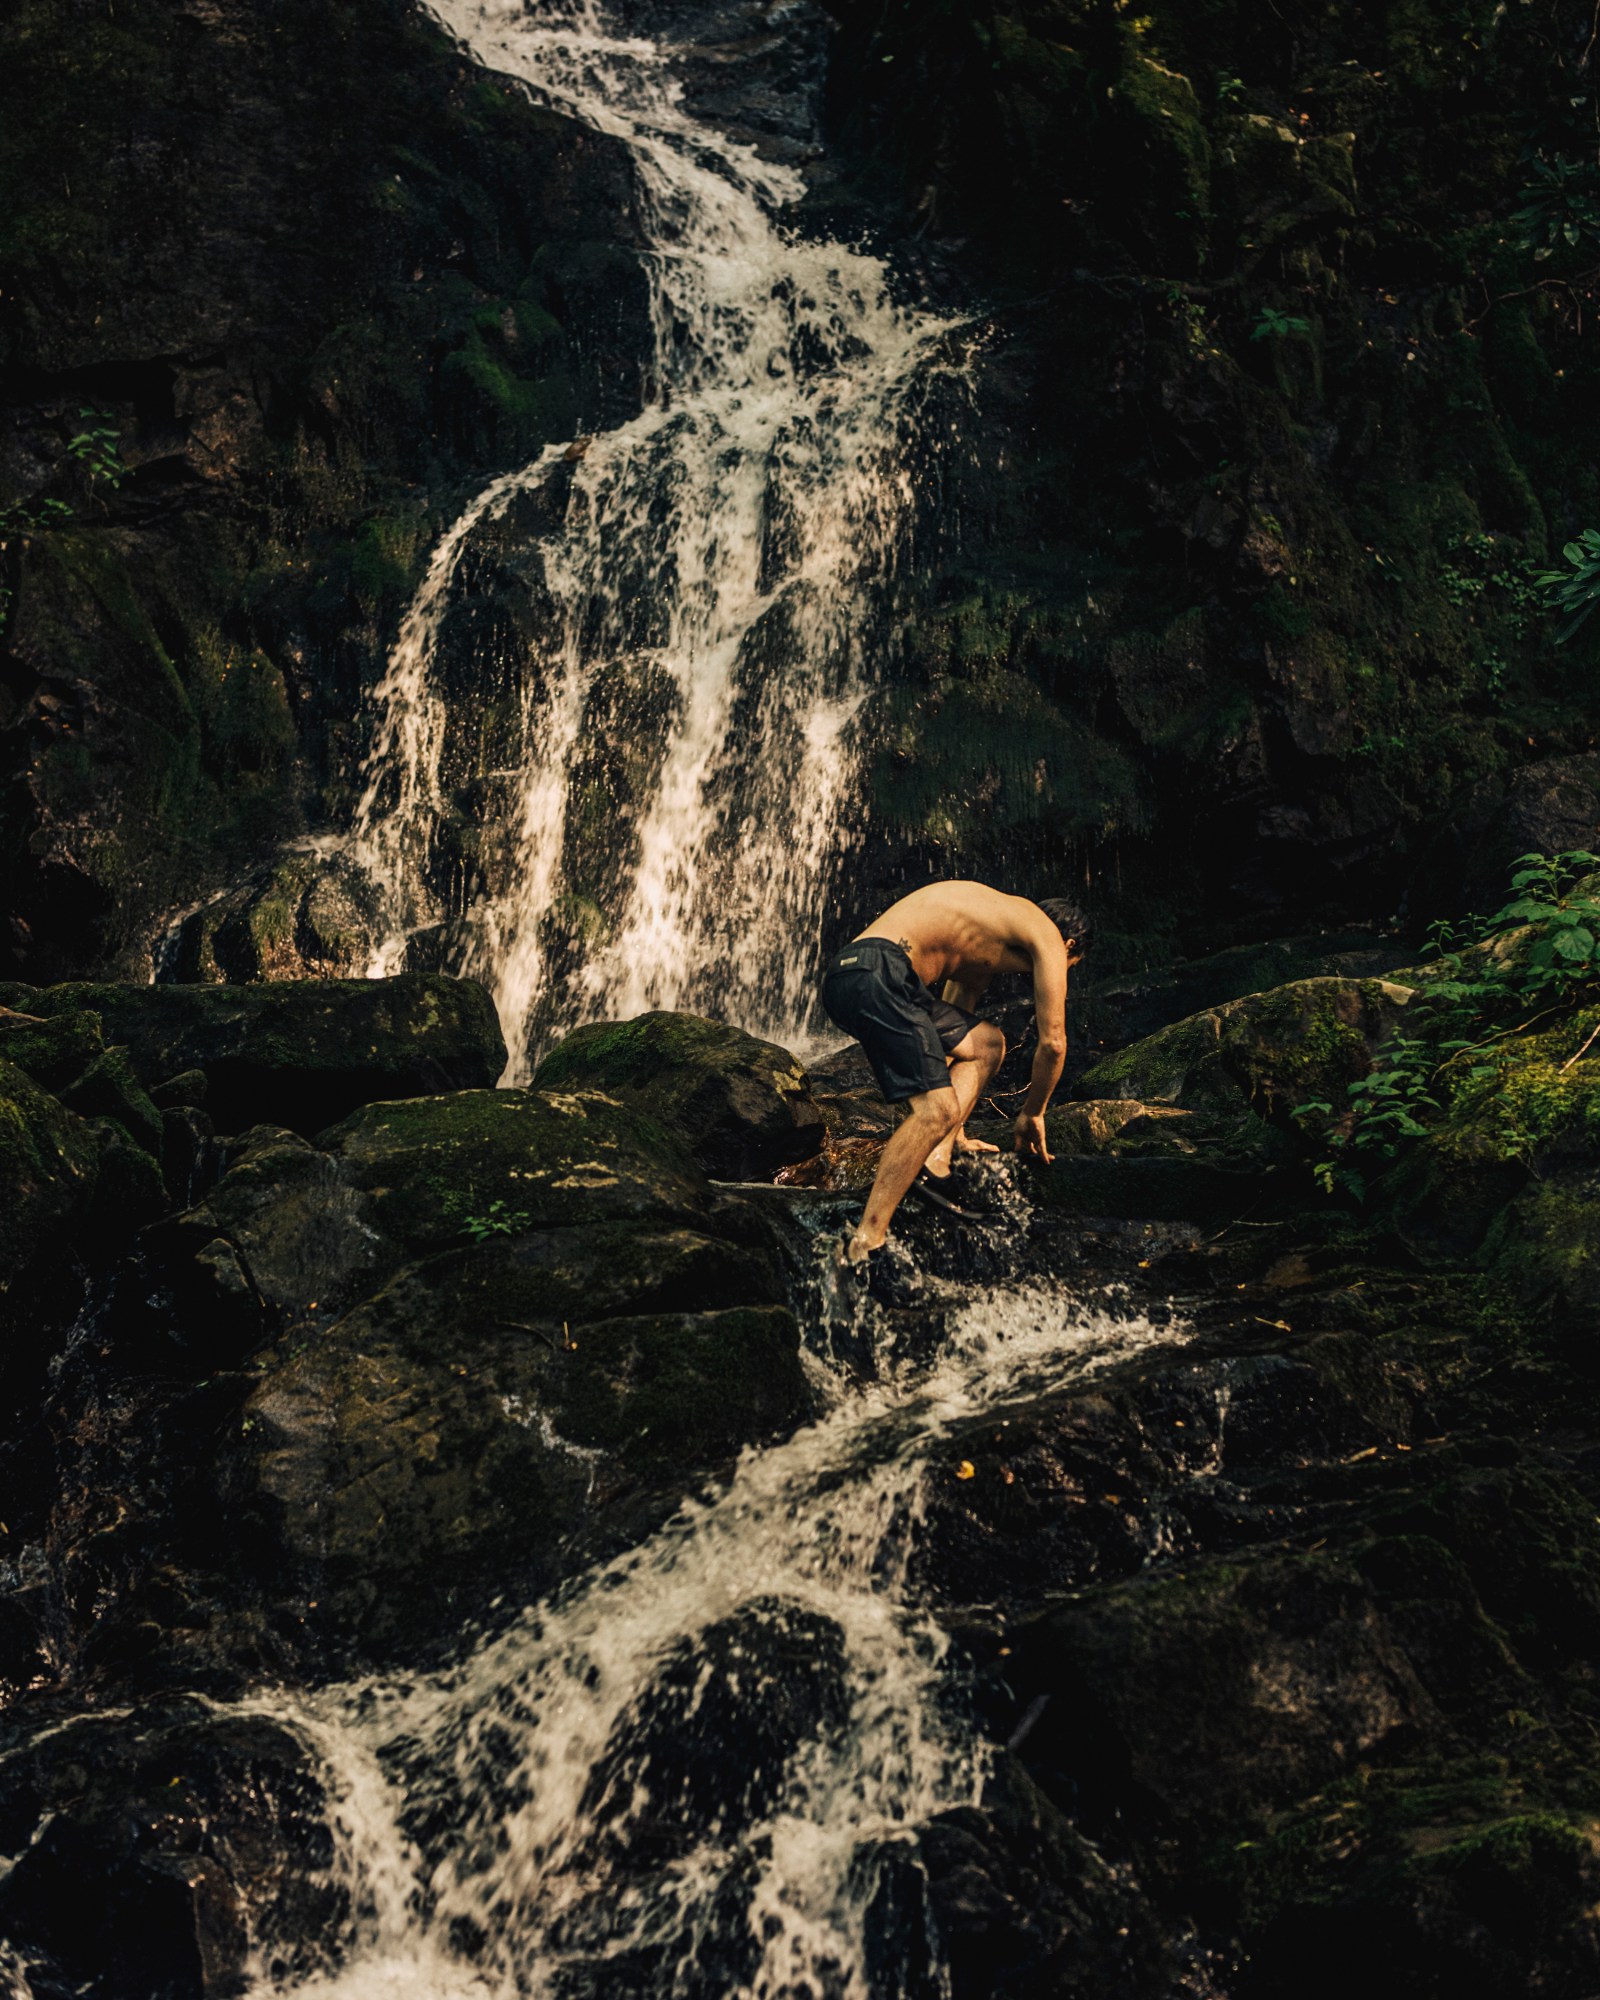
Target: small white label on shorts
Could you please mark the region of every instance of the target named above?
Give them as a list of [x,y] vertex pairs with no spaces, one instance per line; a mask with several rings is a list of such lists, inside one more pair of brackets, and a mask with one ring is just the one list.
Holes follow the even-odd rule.
[[841,965],[853,965],[858,963],[858,956],[853,955],[851,956],[843,956],[839,961]]

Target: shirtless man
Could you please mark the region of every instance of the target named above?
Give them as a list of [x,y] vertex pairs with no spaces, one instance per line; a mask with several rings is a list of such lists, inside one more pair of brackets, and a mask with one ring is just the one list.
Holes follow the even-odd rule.
[[886,1100],[906,1105],[906,1116],[886,1144],[862,1218],[845,1249],[846,1262],[860,1264],[885,1243],[896,1207],[924,1168],[937,1179],[949,1175],[952,1150],[996,1150],[965,1138],[964,1124],[1001,1063],[1006,1046],[1001,1031],[973,1011],[996,972],[1032,972],[1038,1033],[1030,1087],[1013,1129],[1018,1152],[1049,1162],[1043,1116],[1063,1067],[1066,1045],[1064,1013],[1070,967],[1082,958],[1090,925],[1075,905],[1058,900],[1039,905],[971,881],[935,883],[904,897],[829,960],[822,986],[823,1005],[834,1022],[861,1042]]

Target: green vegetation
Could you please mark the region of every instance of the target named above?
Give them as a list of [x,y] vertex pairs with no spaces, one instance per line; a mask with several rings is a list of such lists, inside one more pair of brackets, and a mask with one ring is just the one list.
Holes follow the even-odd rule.
[[[1450,1115],[1456,1127],[1491,1125],[1501,1157],[1526,1155],[1576,1116],[1600,1133],[1600,1100],[1588,1071],[1570,1074],[1600,1039],[1600,1018],[1590,1025],[1584,1012],[1600,998],[1600,856],[1578,849],[1553,856],[1524,854],[1511,879],[1512,896],[1492,917],[1477,923],[1433,927],[1443,957],[1427,971],[1407,1017],[1417,1031],[1394,1035],[1380,1049],[1369,1071],[1349,1082],[1343,1107],[1323,1098],[1302,1102],[1290,1115],[1326,1137],[1331,1153],[1313,1168],[1320,1186],[1365,1196],[1369,1168],[1388,1165]],[[1555,1019],[1562,1025],[1536,1037],[1529,1031]],[[1477,1129],[1474,1144],[1481,1153],[1484,1135]]]
[[531,1225],[530,1217],[526,1211],[512,1211],[506,1202],[496,1198],[480,1213],[469,1214],[463,1219],[462,1230],[477,1245],[499,1236],[513,1236],[526,1231]]
[[1252,342],[1269,338],[1304,337],[1311,333],[1311,321],[1304,316],[1291,314],[1273,306],[1262,306],[1260,316],[1250,334]]
[[1545,570],[1533,579],[1543,593],[1545,603],[1553,610],[1566,614],[1566,621],[1557,633],[1558,643],[1569,641],[1600,603],[1600,530],[1589,528],[1564,547],[1563,553],[1569,566],[1569,570]]
[[1562,246],[1576,249],[1586,243],[1593,250],[1600,250],[1600,167],[1593,159],[1577,159],[1560,154],[1536,157],[1529,163],[1532,179],[1511,219],[1520,243],[1541,262]]

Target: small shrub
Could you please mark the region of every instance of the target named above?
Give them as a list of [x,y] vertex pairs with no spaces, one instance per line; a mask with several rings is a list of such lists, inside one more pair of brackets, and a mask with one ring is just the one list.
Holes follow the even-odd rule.
[[[1363,1199],[1368,1184],[1364,1166],[1385,1166],[1431,1129],[1455,1093],[1477,1097],[1502,1077],[1501,1043],[1552,1015],[1568,1014],[1600,993],[1600,897],[1594,885],[1600,856],[1575,850],[1551,856],[1530,853],[1519,858],[1510,882],[1511,896],[1491,917],[1473,925],[1433,925],[1429,944],[1441,953],[1440,971],[1407,1010],[1419,1031],[1397,1036],[1380,1050],[1368,1075],[1349,1084],[1342,1108],[1321,1100],[1298,1105],[1291,1115],[1307,1129],[1323,1131],[1331,1156],[1315,1163],[1312,1174],[1326,1193],[1341,1188]],[[1590,1048],[1593,1036],[1570,1057],[1567,1068]],[[1517,1126],[1537,1138],[1538,1119]]]
[[1570,569],[1541,571],[1533,578],[1549,610],[1567,614],[1566,621],[1555,635],[1559,644],[1571,638],[1600,603],[1600,530],[1588,528],[1577,539],[1566,544],[1563,552]]
[[510,1211],[503,1200],[494,1200],[484,1212],[469,1215],[463,1219],[462,1229],[477,1245],[497,1236],[515,1236],[531,1227],[531,1218],[526,1212]]
[[1311,323],[1307,317],[1287,313],[1275,307],[1265,306],[1250,336],[1253,342],[1268,338],[1305,337],[1311,332]]

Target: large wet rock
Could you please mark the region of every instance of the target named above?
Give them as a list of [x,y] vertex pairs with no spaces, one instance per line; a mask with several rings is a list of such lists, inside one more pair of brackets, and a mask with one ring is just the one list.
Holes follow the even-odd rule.
[[[49,1627],[58,1662],[93,1633],[93,1662],[144,1676],[293,1669],[296,1663],[406,1659],[440,1645],[497,1601],[535,1599],[595,1552],[641,1533],[746,1445],[791,1429],[811,1404],[769,1220],[711,1187],[674,1134],[600,1092],[477,1091],[365,1106],[312,1142],[282,1127],[258,1127],[233,1144],[228,1169],[204,1201],[147,1234],[138,1281],[116,1295],[77,1364],[95,1411],[71,1455],[55,1515],[25,1502],[28,1533],[73,1547],[110,1511],[119,1533],[95,1541],[93,1613],[60,1567],[26,1609],[31,1630]],[[47,1484],[35,1460],[22,1459],[12,1476]],[[102,1497],[76,1489],[86,1465]]]
[[641,1108],[682,1136],[699,1165],[716,1179],[768,1179],[777,1169],[817,1154],[825,1136],[824,1114],[812,1095],[805,1071],[787,1051],[726,1024],[683,1013],[653,1012],[627,1022],[596,1024],[575,1031],[546,1055],[534,1077],[538,1086],[557,1089],[587,1086],[603,1090]]
[[262,1716],[218,1714],[186,1701],[118,1716],[84,1718],[8,1754],[0,1768],[0,1846],[13,1862],[0,1889],[0,1930],[30,1978],[23,1991],[51,1999],[70,1993],[211,2000],[241,1991],[255,1951],[278,1978],[328,1970],[352,1913],[348,1890],[331,1871],[333,1836],[325,1787],[290,1729]]
[[82,983],[46,988],[0,985],[0,1005],[48,1019],[92,1011],[110,1042],[125,1046],[139,1074],[155,1085],[196,1070],[207,1079],[206,1108],[220,1130],[236,1133],[266,1119],[310,1134],[369,1101],[491,1086],[504,1067],[506,1051],[491,999],[478,983],[435,975],[407,975],[387,980],[327,980],[231,986],[147,986]]
[[1129,1099],[1190,1110],[1207,1129],[1210,1142],[1265,1161],[1295,1153],[1293,1114],[1300,1106],[1317,1101],[1342,1110],[1350,1083],[1370,1073],[1374,1052],[1400,1025],[1414,988],[1388,980],[1323,977],[1302,980],[1238,999],[1179,1021],[1097,1063],[1076,1086],[1082,1098]]
[[[1074,1085],[1077,1099],[1052,1111],[1048,1128],[1057,1157],[1042,1185],[1047,1198],[1080,1213],[1192,1220],[1210,1224],[1308,1202],[1312,1194],[1303,1170],[1308,1144],[1345,1115],[1349,1084],[1369,1074],[1376,1050],[1398,1029],[1414,989],[1394,981],[1327,976],[1301,980],[1227,1002],[1171,1024],[1096,1063]],[[1307,1104],[1324,1106],[1304,1123],[1295,1115]]]

